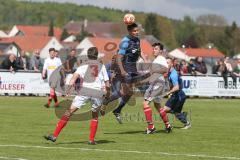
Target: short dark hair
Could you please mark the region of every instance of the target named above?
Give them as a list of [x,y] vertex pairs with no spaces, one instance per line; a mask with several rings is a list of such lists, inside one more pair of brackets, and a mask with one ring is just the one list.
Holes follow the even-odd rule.
[[98,51],[97,47],[90,47],[87,52],[87,55],[89,59],[96,60],[98,57]]
[[134,23],[130,25],[127,25],[127,30],[129,31],[133,30],[133,29],[138,27],[139,26],[135,23]]
[[162,44],[158,42],[155,43],[154,44],[153,42],[152,47],[159,46],[160,50],[163,50],[164,48],[163,44]]
[[54,51],[56,50],[53,48],[49,48],[49,52]]

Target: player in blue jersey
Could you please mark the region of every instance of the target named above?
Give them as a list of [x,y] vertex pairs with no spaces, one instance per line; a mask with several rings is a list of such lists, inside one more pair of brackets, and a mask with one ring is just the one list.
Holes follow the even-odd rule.
[[119,44],[119,49],[117,57],[117,62],[119,67],[121,71],[121,76],[122,82],[121,80],[123,90],[121,94],[116,95],[112,96],[107,100],[104,103],[104,105],[107,105],[108,103],[121,97],[122,98],[120,103],[116,109],[113,112],[117,119],[120,124],[121,122],[121,118],[120,114],[122,109],[126,104],[131,97],[133,93],[132,88],[132,84],[136,81],[139,74],[138,74],[137,70],[137,66],[136,64],[141,54],[140,41],[138,37],[139,33],[138,25],[134,23],[132,24],[127,26],[127,31],[128,29],[129,34],[122,39],[120,45]]
[[166,127],[166,131],[167,133],[171,132],[172,128],[168,120],[167,113],[173,113],[184,125],[183,129],[187,129],[191,127],[191,123],[187,120],[186,115],[182,110],[184,104],[186,99],[186,95],[185,94],[182,90],[182,80],[179,76],[176,70],[174,69],[173,64],[173,60],[169,58],[168,57],[167,61],[169,69],[168,80],[169,78],[170,87],[170,91],[166,94],[171,96],[167,101],[164,107],[160,109],[160,114],[163,121]]

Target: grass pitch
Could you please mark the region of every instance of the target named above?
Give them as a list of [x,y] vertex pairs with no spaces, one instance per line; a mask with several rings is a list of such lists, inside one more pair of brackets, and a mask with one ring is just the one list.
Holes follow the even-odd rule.
[[[188,130],[183,130],[179,129],[182,125],[170,115],[170,119],[173,123],[174,128],[171,134],[163,133],[164,126],[153,107],[155,114],[155,126],[159,132],[151,135],[142,134],[146,127],[142,107],[142,100],[138,98],[136,106],[126,106],[123,110],[124,124],[118,124],[111,113],[105,116],[100,118],[98,131],[96,139],[99,144],[91,147],[87,144],[89,132],[89,121],[71,122],[65,127],[55,143],[51,143],[44,140],[42,136],[48,133],[52,133],[58,120],[55,114],[53,107],[48,109],[44,108],[43,105],[47,99],[42,97],[0,97],[0,159],[29,160],[40,160],[44,159],[61,160],[69,159],[73,160],[78,159],[84,160],[95,159],[109,160],[124,159],[132,160],[147,159],[160,160],[158,159],[183,160],[214,160],[223,159],[240,160],[240,99],[231,100],[221,99],[188,99],[183,110],[188,111],[191,109],[192,128]],[[85,109],[90,107],[86,106]]]

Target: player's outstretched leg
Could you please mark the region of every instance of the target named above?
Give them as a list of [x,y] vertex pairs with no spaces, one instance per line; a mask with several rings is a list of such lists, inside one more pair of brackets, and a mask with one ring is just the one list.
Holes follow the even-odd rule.
[[122,97],[119,104],[115,110],[113,112],[114,116],[115,114],[116,120],[117,120],[119,124],[123,124],[122,123],[121,111],[131,97],[129,96],[125,96],[123,97]]
[[71,106],[72,107],[65,112],[65,113],[58,122],[56,127],[54,133],[49,135],[44,136],[45,139],[54,142],[56,141],[58,136],[64,127],[65,127],[69,120],[72,114],[76,111],[77,111],[78,108]]
[[175,113],[175,115],[179,121],[181,121],[184,125],[185,126],[181,129],[187,129],[191,128],[191,124],[187,119],[186,114],[185,113],[187,112],[182,112],[180,113]]
[[155,132],[156,130],[153,123],[152,114],[152,110],[148,103],[149,103],[148,101],[144,101],[143,106],[143,108],[146,119],[148,125],[146,130],[145,133],[147,134],[151,134]]
[[98,111],[94,112],[92,110],[92,120],[90,122],[90,130],[89,139],[89,143],[90,145],[94,145],[98,143],[95,142],[95,136],[97,131],[98,125]]

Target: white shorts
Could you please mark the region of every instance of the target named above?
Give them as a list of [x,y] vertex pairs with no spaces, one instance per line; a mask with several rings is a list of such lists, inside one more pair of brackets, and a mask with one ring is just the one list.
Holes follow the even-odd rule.
[[78,108],[79,110],[84,104],[85,106],[86,102],[90,101],[92,104],[91,110],[94,112],[95,112],[101,107],[102,103],[102,99],[98,98],[89,97],[85,96],[76,96],[73,100],[72,105]]
[[161,104],[162,98],[161,96],[158,96],[154,98],[153,101],[153,102]]

